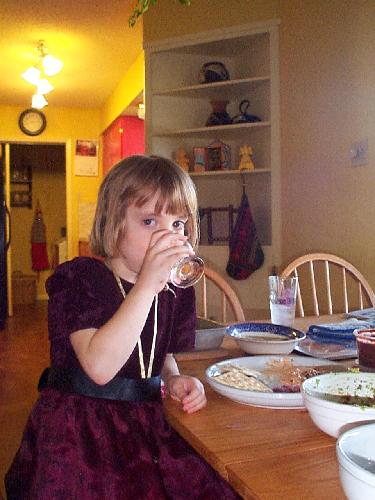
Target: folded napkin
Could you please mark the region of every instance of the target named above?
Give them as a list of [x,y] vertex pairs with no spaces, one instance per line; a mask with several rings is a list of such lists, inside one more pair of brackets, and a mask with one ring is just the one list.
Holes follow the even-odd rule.
[[316,342],[323,343],[335,343],[344,345],[348,347],[354,347],[356,342],[354,334],[354,330],[358,329],[375,328],[375,322],[359,320],[355,318],[352,318],[338,323],[323,324],[311,325],[307,333],[308,337]]
[[365,320],[372,322],[375,322],[375,307],[371,307],[373,308],[369,308],[361,310],[351,311],[352,312],[346,314],[347,319],[348,318],[355,318]]

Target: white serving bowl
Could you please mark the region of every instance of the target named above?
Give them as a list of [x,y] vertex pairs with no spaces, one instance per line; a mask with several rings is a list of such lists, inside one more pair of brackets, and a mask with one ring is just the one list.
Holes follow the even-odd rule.
[[247,353],[256,355],[277,354],[287,355],[291,353],[296,346],[298,342],[306,337],[305,333],[290,327],[268,323],[237,323],[227,327],[226,334],[235,339],[239,347]]
[[[341,433],[366,421],[375,421],[375,406],[368,406],[368,401],[359,398],[374,398],[375,390],[375,373],[355,372],[338,372],[319,375],[308,379],[303,382],[301,389],[303,395],[304,403],[314,423],[324,432],[334,437],[338,437]],[[349,399],[354,401],[342,402]]]
[[336,452],[339,464],[339,471],[341,483],[345,494],[349,500],[373,500],[375,497],[375,423],[372,424],[362,425],[343,433],[337,441],[336,446]]
[[217,349],[221,346],[225,333],[226,327],[219,324],[213,321],[201,318],[197,318],[197,325],[195,341],[195,345],[194,349],[197,351]]

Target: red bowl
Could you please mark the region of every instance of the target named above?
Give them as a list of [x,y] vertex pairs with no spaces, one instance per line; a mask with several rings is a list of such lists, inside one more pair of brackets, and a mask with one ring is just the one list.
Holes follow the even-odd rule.
[[358,353],[359,366],[368,369],[375,371],[375,329],[363,329],[359,330],[355,330],[354,334],[356,338],[357,347]]

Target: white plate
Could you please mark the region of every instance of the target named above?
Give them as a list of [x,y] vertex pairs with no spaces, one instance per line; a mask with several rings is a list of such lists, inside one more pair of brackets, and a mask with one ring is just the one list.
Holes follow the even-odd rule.
[[228,386],[217,381],[213,375],[218,372],[223,365],[228,364],[235,364],[262,372],[271,360],[292,359],[294,366],[320,366],[336,364],[328,360],[297,356],[263,355],[265,356],[251,356],[224,360],[210,366],[206,371],[206,379],[210,386],[218,393],[234,401],[244,404],[262,407],[284,409],[293,409],[304,408],[303,397],[301,393],[285,393],[263,392],[251,391]]
[[308,337],[305,339],[300,341],[296,346],[294,350],[306,355],[322,359],[331,360],[339,360],[357,358],[357,348],[349,348],[339,344],[329,343],[318,343]]

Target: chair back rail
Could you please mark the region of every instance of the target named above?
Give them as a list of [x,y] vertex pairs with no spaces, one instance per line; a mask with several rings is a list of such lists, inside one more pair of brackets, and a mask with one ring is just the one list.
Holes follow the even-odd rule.
[[208,286],[207,287],[208,282],[212,283],[219,291],[220,295],[220,311],[221,317],[220,319],[223,324],[227,324],[228,320],[228,308],[230,308],[235,321],[244,322],[245,318],[242,306],[236,293],[226,280],[218,273],[206,265],[205,266],[205,271],[203,276],[196,286],[201,286],[201,316],[206,319],[210,319]]
[[[366,306],[365,301],[371,306],[375,306],[375,295],[370,285],[363,275],[350,263],[346,260],[332,254],[320,253],[314,253],[305,255],[296,259],[292,262],[282,271],[281,276],[286,277],[293,275],[299,278],[298,268],[300,271],[302,266],[307,264],[311,291],[312,295],[313,309],[315,315],[318,316],[322,313],[318,298],[317,283],[315,272],[314,263],[318,262],[322,262],[324,266],[324,277],[327,305],[327,314],[333,315],[333,298],[331,282],[331,266],[339,267],[341,270],[342,290],[343,296],[343,312],[348,313],[350,308],[347,277],[349,276],[355,281],[358,288],[358,304],[357,308],[362,309]],[[304,300],[303,299],[304,294],[301,290],[301,284],[299,279],[297,291],[297,309],[298,313],[301,317],[305,316]]]

